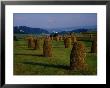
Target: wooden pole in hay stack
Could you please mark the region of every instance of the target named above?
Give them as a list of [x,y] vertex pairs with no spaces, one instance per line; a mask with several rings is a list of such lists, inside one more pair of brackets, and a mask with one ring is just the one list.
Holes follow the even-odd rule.
[[71,39],[72,38],[69,37],[65,38],[64,42],[65,48],[70,48],[71,46]]
[[52,57],[52,44],[50,38],[45,38],[43,46],[43,55],[46,57]]
[[70,69],[73,70],[82,70],[86,68],[85,60],[86,56],[86,52],[84,44],[83,44],[79,42],[75,42],[73,45],[73,47],[71,51],[70,58]]
[[35,49],[40,49],[40,39],[38,38],[34,38],[33,42],[34,40],[34,49],[37,50]]
[[92,41],[91,52],[92,53],[97,53],[97,39],[96,38]]

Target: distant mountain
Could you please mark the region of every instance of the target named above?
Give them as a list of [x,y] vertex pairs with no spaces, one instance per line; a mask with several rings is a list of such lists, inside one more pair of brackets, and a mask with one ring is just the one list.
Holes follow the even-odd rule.
[[[72,33],[74,32],[74,33],[87,32],[97,32],[97,29],[89,29],[79,28],[81,29],[77,29],[70,31],[62,31],[57,33],[61,35],[63,34],[67,34]],[[53,34],[52,32],[51,34]]]
[[71,27],[63,28],[59,28],[47,29],[50,33],[57,32],[61,32],[72,31],[76,30],[74,31],[81,29],[87,29],[89,31],[97,31],[97,26],[95,25],[93,26],[83,26]]
[[78,29],[70,31],[71,32],[79,33],[82,32],[96,32],[98,30],[96,28],[92,29],[91,29],[82,28]]
[[80,27],[76,27],[62,28],[57,28],[49,29],[37,28],[33,28],[25,26],[14,26],[14,33],[19,34],[53,34],[51,33],[65,34],[75,32],[75,33],[84,32],[90,32],[97,31],[97,26],[84,26],[82,27],[78,26]]
[[33,28],[25,26],[14,26],[14,33],[21,34],[48,34],[50,33],[46,30],[41,28]]

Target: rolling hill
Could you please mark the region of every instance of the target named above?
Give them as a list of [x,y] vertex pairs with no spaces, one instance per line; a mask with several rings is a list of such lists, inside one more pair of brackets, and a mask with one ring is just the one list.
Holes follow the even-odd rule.
[[33,28],[25,26],[14,26],[14,33],[17,34],[48,34],[50,33],[46,30],[41,28]]

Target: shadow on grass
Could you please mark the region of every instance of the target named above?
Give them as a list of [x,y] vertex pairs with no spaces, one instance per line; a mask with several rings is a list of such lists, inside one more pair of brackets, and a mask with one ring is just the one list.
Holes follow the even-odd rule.
[[27,48],[24,50],[35,50],[37,49]]
[[54,46],[51,48],[60,48],[64,49],[64,47]]
[[42,53],[41,55],[33,54],[27,54],[17,53],[13,54],[16,55],[23,55],[30,56],[34,56],[43,57]]
[[69,68],[69,66],[60,65],[50,64],[44,63],[32,62],[23,62],[23,64],[25,64],[36,65],[48,67],[59,68],[68,70]]

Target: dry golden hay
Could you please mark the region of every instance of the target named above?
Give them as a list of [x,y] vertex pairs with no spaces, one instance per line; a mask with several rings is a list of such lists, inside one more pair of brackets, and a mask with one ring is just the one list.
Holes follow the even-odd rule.
[[40,39],[39,38],[35,38],[33,39],[34,43],[34,49],[37,50],[35,49],[40,49]]
[[65,38],[64,42],[65,48],[70,48],[71,46],[71,39],[72,38],[69,37]]
[[51,41],[51,40],[50,36],[46,36],[45,35],[44,40],[47,39]]
[[36,37],[40,40],[42,40],[42,37]]
[[53,40],[55,40],[55,37],[53,37]]
[[50,38],[45,38],[43,46],[43,55],[46,57],[52,57],[52,44]]
[[56,36],[55,39],[57,41],[59,41],[59,36]]
[[28,42],[28,48],[33,48],[34,46],[33,37],[29,37],[27,38],[26,38]]
[[43,40],[43,37],[41,37],[41,40]]
[[53,36],[51,36],[50,39],[53,40]]
[[61,35],[59,38],[60,42],[61,41],[63,40]]
[[77,41],[76,36],[71,36],[72,44]]
[[61,39],[65,40],[66,38],[66,36],[62,36],[64,37]]
[[85,47],[83,43],[77,42],[76,41],[73,45],[73,47],[71,51],[70,58],[70,69],[75,70],[82,70],[86,68],[87,64],[85,63],[86,53]]
[[42,40],[46,37],[44,37],[42,35],[41,40]]
[[95,39],[92,41],[91,52],[92,53],[97,53],[97,39]]

